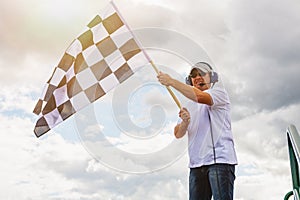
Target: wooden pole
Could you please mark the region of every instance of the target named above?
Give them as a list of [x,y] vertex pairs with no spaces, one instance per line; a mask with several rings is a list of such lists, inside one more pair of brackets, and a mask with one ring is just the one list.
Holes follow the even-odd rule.
[[[170,94],[180,110],[182,108],[180,103],[178,99],[177,98],[174,93],[169,86],[165,86]],[[159,72],[157,68],[153,62],[152,59],[150,62],[152,66],[156,72],[158,75],[159,73]]]

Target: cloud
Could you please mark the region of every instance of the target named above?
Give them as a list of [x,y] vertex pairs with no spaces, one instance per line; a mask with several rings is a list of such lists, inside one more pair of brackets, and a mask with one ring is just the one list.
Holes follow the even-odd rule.
[[[82,158],[86,158],[86,153],[82,150],[80,145],[73,146],[73,145],[66,142],[58,135],[53,135],[43,142],[36,139],[32,132],[33,123],[31,121],[28,117],[23,118],[14,116],[10,117],[6,117],[0,114],[1,123],[0,128],[6,134],[1,134],[1,147],[0,156],[3,163],[0,168],[1,177],[5,180],[1,185],[2,191],[0,195],[2,199],[17,199],[29,197],[36,199],[43,197],[50,196],[51,191],[63,192],[65,190],[72,188],[74,183],[70,180],[65,179],[58,173],[54,171],[59,169],[63,171],[63,173],[69,172],[77,161],[81,160],[82,164]],[[57,147],[56,149],[52,149],[53,145]]]
[[[285,130],[290,123],[299,124],[298,115],[300,108],[299,78],[299,39],[300,30],[297,25],[300,19],[298,2],[294,1],[285,2],[264,0],[265,1],[198,1],[194,0],[182,1],[132,1],[116,1],[122,13],[132,28],[154,27],[171,30],[160,36],[157,31],[139,32],[149,34],[141,40],[145,44],[160,48],[148,50],[159,66],[182,80],[187,73],[190,66],[180,56],[196,59],[201,53],[196,52],[190,45],[201,46],[218,69],[232,100],[232,123],[239,162],[237,169],[236,190],[235,195],[236,199],[261,199],[266,196],[275,199],[282,198],[291,188],[290,173]],[[44,84],[50,76],[54,67],[69,44],[82,30],[86,24],[108,1],[73,2],[69,1],[53,1],[48,4],[40,4],[34,1],[1,1],[0,6],[0,37],[0,122],[0,156],[2,163],[0,167],[0,175],[4,181],[0,186],[1,190],[0,199],[7,199],[121,199],[188,199],[188,158],[185,154],[165,169],[148,174],[136,175],[117,172],[96,161],[83,147],[80,140],[73,135],[74,124],[68,122],[60,125],[42,138],[36,139],[32,131],[35,119],[31,112]],[[144,105],[160,104],[177,117],[176,105],[171,105],[172,100],[158,90],[144,92],[143,101]],[[103,99],[103,104],[95,109],[103,108],[100,119],[108,120],[112,116],[107,114],[112,99],[117,97],[113,91]],[[155,72],[141,74],[149,78],[142,81],[155,81]],[[153,147],[159,148],[161,143],[170,138],[165,134]],[[137,151],[144,147],[135,143],[128,150]],[[121,134],[109,135],[117,141],[123,139]],[[172,53],[164,51],[160,47],[174,47]],[[102,123],[99,128],[103,131],[110,127]],[[118,106],[127,106],[128,100],[123,100]],[[167,124],[165,131],[171,131],[171,125]],[[127,145],[122,140],[117,145]],[[144,149],[151,150],[150,144]],[[181,44],[179,48],[173,44]],[[185,40],[180,35],[186,36]]]
[[[13,4],[8,1],[1,1],[0,4],[0,29],[1,27],[0,40],[1,45],[0,52],[0,82],[4,84],[10,84],[19,83],[26,79],[31,83],[41,78],[44,82],[49,78],[53,69],[58,63],[64,52],[71,43],[84,29],[88,21],[94,17],[108,1],[93,1],[88,4],[84,2],[60,1],[55,0],[50,3],[38,4],[34,1],[29,0],[25,4],[23,1],[15,0]],[[38,72],[39,76],[32,78],[32,72]]]
[[235,135],[237,138],[237,145],[240,151],[249,154],[253,154],[254,158],[259,158],[259,160],[271,159],[268,161],[272,162],[272,160],[275,156],[278,160],[287,160],[287,151],[286,128],[291,124],[299,124],[299,121],[296,116],[300,109],[299,105],[293,105],[271,112],[267,111],[258,113],[247,117],[233,123],[233,128]]
[[[237,169],[236,192],[236,198],[241,199],[261,199],[261,196],[270,195],[270,199],[277,199],[284,196],[287,192],[291,190],[291,179],[289,163],[286,130],[287,126],[291,123],[296,124],[300,123],[296,116],[300,108],[299,104],[295,105],[292,105],[272,111],[259,112],[237,120],[233,122],[233,127],[239,164]],[[272,185],[279,189],[276,189],[267,187],[268,185]],[[259,190],[261,193],[252,193]]]
[[[268,195],[268,199],[275,199],[284,198],[285,194],[289,192],[291,187],[292,187],[290,183],[292,181],[282,176],[275,176],[274,178],[273,174],[269,174],[268,172],[264,172],[264,174],[255,175],[250,177],[244,176],[239,176],[236,180],[235,184],[239,186],[240,187],[236,187],[235,194],[235,199],[250,200],[262,199]],[[268,186],[272,186],[269,189]]]
[[[300,45],[298,38],[300,34],[300,29],[294,25],[300,23],[300,16],[295,8],[299,8],[299,5],[290,1],[286,4],[276,1],[266,1],[262,2],[251,1],[247,2],[232,2],[231,6],[229,10],[231,14],[229,26],[230,33],[226,35],[227,47],[229,53],[228,57],[233,60],[228,63],[227,77],[229,82],[229,86],[233,95],[234,103],[259,111],[265,109],[270,110],[277,109],[283,106],[298,103],[300,98],[300,94],[297,89],[299,69],[299,57],[294,53],[299,51]],[[246,11],[245,7],[249,8]]]

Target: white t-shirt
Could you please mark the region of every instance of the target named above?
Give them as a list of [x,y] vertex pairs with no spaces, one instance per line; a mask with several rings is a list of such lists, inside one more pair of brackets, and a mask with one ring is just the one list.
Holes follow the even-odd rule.
[[188,142],[189,146],[188,149],[190,160],[189,167],[192,168],[199,167],[205,165],[210,165],[216,163],[237,164],[237,159],[234,147],[233,137],[231,129],[230,107],[230,103],[228,95],[224,88],[217,87],[204,91],[211,95],[213,101],[213,105],[209,106],[205,104],[201,104],[193,101],[189,101],[186,107],[190,113],[191,119],[188,129]]

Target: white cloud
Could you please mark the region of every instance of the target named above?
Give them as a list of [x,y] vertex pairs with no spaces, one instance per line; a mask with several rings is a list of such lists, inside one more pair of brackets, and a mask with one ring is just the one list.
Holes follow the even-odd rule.
[[[1,85],[0,94],[0,156],[1,160],[0,175],[3,180],[0,184],[1,191],[0,198],[5,199],[146,199],[187,199],[188,192],[188,159],[186,153],[169,167],[150,174],[136,175],[117,172],[98,163],[86,151],[77,139],[70,141],[64,135],[72,135],[73,127],[68,123],[61,124],[58,128],[39,139],[35,138],[32,131],[34,124],[32,111],[35,101],[59,60],[63,52],[86,24],[109,1],[72,2],[68,1],[62,2],[54,1],[46,6],[33,1],[15,1],[0,1],[0,25],[1,31],[0,81]],[[299,47],[299,28],[294,24],[299,24],[299,2],[290,0],[283,3],[279,1],[225,1],[221,3],[217,1],[198,1],[194,0],[182,1],[128,1],[115,1],[132,28],[151,27],[166,28],[177,31],[203,46],[222,75],[232,100],[233,126],[239,162],[237,173],[235,197],[239,199],[281,199],[291,188],[290,173],[285,131],[290,122],[299,126],[298,114],[300,110],[298,86],[299,58],[297,54]],[[182,58],[158,50],[151,53],[160,66],[171,69],[174,65],[179,75],[186,75],[188,66]],[[122,141],[117,144],[132,152],[141,151],[148,152],[161,148],[172,137],[164,134],[153,146],[135,141],[129,146],[130,142],[121,137],[115,139]],[[166,96],[160,96],[160,91],[152,91],[143,96],[143,102],[150,105],[159,104],[169,110],[172,106]],[[169,32],[163,37],[142,41],[146,44],[158,45],[170,47],[170,40],[165,40],[168,36],[179,39]],[[105,106],[110,105],[110,101],[117,96],[112,92],[103,99]],[[110,127],[100,125],[101,132]],[[171,131],[172,126],[166,125],[165,131]],[[198,55],[187,51],[187,56]],[[178,41],[184,50],[188,48]],[[180,55],[186,55],[176,49]],[[121,106],[129,102],[125,100]],[[72,3],[71,7],[65,3]],[[155,72],[151,78],[155,79]]]
[[64,176],[75,168],[76,162],[82,166],[84,160],[88,158],[86,152],[82,151],[81,145],[76,145],[70,144],[62,139],[59,135],[52,135],[44,140],[38,140],[32,132],[33,124],[29,118],[11,117],[7,117],[0,115],[1,123],[0,128],[2,132],[1,136],[0,155],[3,164],[0,167],[0,171],[1,177],[5,180],[1,185],[2,191],[0,195],[2,199],[19,199],[32,197],[33,199],[37,199],[49,197],[55,191],[62,194],[64,191],[71,190],[77,183],[69,179]]
[[[233,123],[233,129],[235,137],[239,164],[237,169],[236,196],[239,199],[261,199],[267,195],[271,199],[283,198],[285,194],[291,190],[291,175],[289,163],[287,142],[286,129],[290,123],[296,124],[300,123],[296,116],[300,108],[299,104],[296,104],[272,111],[261,112],[251,115]],[[254,192],[256,191],[261,191],[258,193]]]

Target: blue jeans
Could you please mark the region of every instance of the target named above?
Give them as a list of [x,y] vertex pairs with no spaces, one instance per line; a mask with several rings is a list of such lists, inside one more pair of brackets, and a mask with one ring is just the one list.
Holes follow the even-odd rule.
[[227,164],[214,164],[212,165],[204,166],[197,168],[190,168],[189,185],[189,200],[211,200],[212,196],[214,200],[233,200],[233,194],[235,175],[235,166]]

